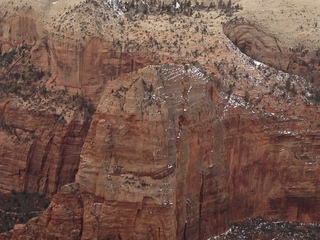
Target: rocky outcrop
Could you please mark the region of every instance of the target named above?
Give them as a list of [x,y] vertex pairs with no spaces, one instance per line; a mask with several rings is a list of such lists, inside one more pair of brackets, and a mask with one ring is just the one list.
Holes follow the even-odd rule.
[[[214,80],[204,75],[199,69],[189,66],[164,65],[144,68],[136,73],[122,76],[109,84],[93,118],[88,135],[82,149],[79,170],[74,184],[66,186],[57,194],[49,207],[42,216],[34,219],[24,226],[19,225],[7,236],[17,239],[20,231],[25,236],[33,236],[38,231],[44,236],[78,239],[207,239],[225,230],[233,222],[247,217],[262,216],[269,218],[296,221],[320,221],[319,216],[314,210],[319,204],[320,195],[317,186],[319,171],[318,155],[319,151],[318,131],[310,131],[309,127],[303,119],[288,120],[268,114],[254,115],[249,107],[227,107],[217,91]],[[49,227],[64,221],[63,226],[54,229]],[[75,215],[76,222],[68,220]],[[54,220],[48,221],[50,215]]]
[[[137,70],[150,64],[147,60],[142,61],[134,57],[133,54],[127,53],[115,48],[101,39],[93,38],[84,45],[47,39],[42,45],[48,46],[46,48],[42,47],[42,52],[39,53],[40,56],[49,56],[48,68],[53,74],[51,82],[61,86],[65,86],[71,90],[76,91],[82,90],[82,93],[96,101],[98,101],[100,97],[96,97],[97,92],[101,92],[103,85],[107,83],[108,81],[113,80],[122,74]],[[38,65],[38,61],[34,62]],[[34,52],[37,50],[33,48]],[[41,66],[42,60],[39,64]]]
[[43,214],[39,217],[31,219],[27,224],[17,224],[10,233],[0,235],[2,239],[25,239],[26,237],[32,239],[80,239],[82,226],[83,209],[83,205],[79,190],[79,186],[76,184],[69,184],[63,186],[60,190],[58,195],[56,195],[52,198],[51,203]]
[[286,72],[299,75],[317,84],[319,84],[318,78],[320,70],[320,58],[314,53],[303,52],[304,49],[298,50],[285,46],[273,35],[264,31],[256,25],[245,21],[242,19],[235,19],[223,25],[224,33],[242,52],[255,59],[268,65]]
[[[259,90],[258,82],[248,82],[255,78],[247,74],[231,74],[238,69],[236,56],[230,43],[225,48],[221,47],[227,41],[217,38],[214,46],[199,48],[194,47],[209,41],[214,34],[207,27],[196,30],[198,39],[184,45],[180,33],[175,36],[181,42],[164,39],[160,44],[149,31],[141,31],[138,36],[133,37],[140,24],[129,25],[133,30],[126,35],[123,21],[112,25],[119,18],[110,19],[113,13],[108,7],[103,8],[95,1],[85,1],[99,9],[107,9],[109,15],[79,5],[71,8],[61,18],[71,17],[79,11],[87,11],[91,17],[99,16],[116,28],[122,40],[85,35],[82,42],[63,37],[71,23],[67,21],[57,27],[61,33],[46,33],[32,16],[11,17],[0,23],[1,53],[7,53],[0,74],[1,85],[10,87],[0,102],[1,129],[0,134],[0,191],[7,193],[13,190],[39,193],[53,196],[49,207],[39,216],[32,219],[25,225],[18,224],[8,233],[1,235],[2,239],[206,239],[223,231],[234,221],[248,217],[261,216],[284,220],[319,221],[319,215],[315,210],[319,205],[319,190],[317,185],[319,172],[319,133],[316,128],[317,106],[306,106],[315,117],[311,120],[304,115],[300,118],[271,114],[249,103],[250,98],[238,105],[230,106],[233,91],[238,94],[246,87],[236,89],[236,84],[230,84],[227,90],[224,81],[250,84]],[[274,37],[247,23],[225,25],[225,32],[242,50],[256,59],[284,70],[302,75],[308,71],[317,74],[317,60],[309,61],[307,55],[293,54],[285,50]],[[190,65],[151,65],[159,60],[152,51],[164,51],[168,51],[161,58],[162,63],[169,61],[177,54],[181,63],[183,54],[193,60],[197,59],[208,67],[210,73]],[[234,61],[233,69],[218,68],[230,60]],[[98,108],[94,115],[92,106],[85,100],[90,97]],[[95,20],[94,25],[102,31],[101,22]],[[219,63],[207,60],[212,56],[217,57]],[[78,30],[89,29],[83,22]],[[30,88],[24,92],[16,85]],[[191,26],[190,22],[183,25],[183,29]],[[143,40],[139,36],[145,34],[149,37]],[[259,71],[251,65],[250,72]],[[289,109],[291,99],[284,103]],[[16,79],[14,87],[10,85],[12,79]],[[12,48],[18,49],[18,58]],[[27,71],[33,74],[21,76]],[[172,33],[179,29],[169,28]],[[31,76],[24,83],[25,76]],[[15,48],[16,43],[23,47]],[[227,56],[222,55],[229,49]],[[30,53],[30,58],[24,57]]]
[[320,220],[312,209],[316,208],[320,204],[319,199],[319,194],[317,185],[319,169],[319,163],[318,159],[319,131],[306,126],[303,119],[297,120],[282,120],[277,117],[266,117],[255,118],[250,114],[240,111],[237,116],[232,113],[224,122],[224,125],[228,132],[225,139],[225,145],[227,165],[229,167],[228,182],[228,186],[232,209],[232,218],[237,219],[261,215],[271,219],[280,219],[294,221],[303,221],[307,222]]
[[[214,88],[214,82],[207,78],[194,67],[186,71],[182,66],[167,65],[162,67],[154,67],[146,68],[133,75],[127,75],[108,85],[105,92],[105,96],[99,105],[83,149],[77,180],[83,193],[87,193],[101,199],[100,219],[105,217],[105,221],[99,221],[98,229],[93,232],[91,220],[84,223],[83,238],[87,239],[96,237],[100,239],[110,236],[125,238],[157,239],[161,238],[172,239],[184,235],[188,238],[199,238],[199,224],[201,208],[200,204],[203,164],[210,164],[213,160],[212,156],[207,156],[204,162],[201,152],[205,151],[210,152],[213,148],[214,141],[207,134],[214,124],[214,116],[216,95]],[[88,212],[92,212],[95,203],[93,198],[84,202],[88,207]],[[201,145],[203,135],[207,135],[208,143]],[[108,227],[108,222],[112,222],[119,227]],[[183,232],[186,225],[191,231]],[[192,206],[195,210],[191,211],[187,205]],[[112,210],[107,206],[114,206]]]
[[24,44],[33,45],[37,41],[39,37],[35,20],[32,16],[31,12],[28,13],[30,14],[23,14],[15,16],[10,17],[7,21],[1,21],[0,24],[0,36],[2,41],[6,41],[12,45],[16,45],[24,43]]
[[[108,85],[103,98],[93,119],[81,156],[81,161],[76,181],[80,188],[83,214],[81,235],[82,239],[128,238],[157,239],[164,238],[168,239],[183,238],[199,238],[202,233],[201,213],[205,212],[210,215],[202,205],[207,199],[204,195],[204,180],[211,170],[207,168],[214,164],[214,150],[222,148],[221,144],[214,145],[222,139],[216,139],[210,134],[218,118],[214,113],[219,111],[217,104],[218,97],[215,90],[214,82],[197,69],[193,67],[187,70],[182,66],[167,65],[162,67],[154,67],[146,68],[133,75],[126,75]],[[26,235],[31,236],[38,227],[28,228],[22,229]],[[48,226],[41,216],[37,221],[39,226]],[[63,233],[56,229],[56,236]],[[220,177],[226,177],[222,170]],[[44,215],[49,214],[49,206]],[[11,235],[17,234],[15,228]],[[201,152],[208,152],[204,157]],[[54,200],[51,208],[55,208]]]
[[0,150],[1,159],[0,172],[1,170],[0,186],[1,192],[10,192],[13,190],[19,192],[26,191],[26,192],[50,195],[56,193],[59,188],[65,184],[73,181],[79,165],[79,157],[82,145],[89,126],[89,120],[75,112],[70,122],[58,118],[59,115],[39,113],[35,111],[29,111],[20,106],[19,108],[13,99],[2,99],[1,104],[1,145]]
[[85,41],[73,40],[63,37],[57,39],[56,35],[49,33],[43,29],[43,24],[39,22],[32,10],[19,12],[19,15],[10,17],[4,21],[0,21],[0,53],[6,53],[12,51],[15,47],[24,45],[31,47],[30,55],[32,64],[43,71],[50,72],[51,76],[47,83],[48,87],[55,86],[65,88],[74,93],[78,92],[98,103],[103,86],[109,81],[113,80],[122,74],[137,70],[154,62],[143,56],[144,52],[135,53],[124,51],[123,47],[120,43],[111,43],[109,38],[105,39],[94,37],[90,38]]

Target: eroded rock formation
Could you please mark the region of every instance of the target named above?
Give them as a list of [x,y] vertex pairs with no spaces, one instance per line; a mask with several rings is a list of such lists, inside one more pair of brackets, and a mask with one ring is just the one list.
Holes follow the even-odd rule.
[[223,29],[228,38],[243,52],[249,56],[268,65],[284,71],[302,76],[318,85],[319,83],[318,77],[320,72],[320,58],[314,53],[304,52],[303,49],[299,50],[289,48],[282,43],[273,35],[264,31],[255,24],[247,22],[242,19],[235,19],[225,24]]
[[[204,76],[197,68],[171,65],[144,68],[133,74],[125,75],[109,84],[94,116],[82,150],[80,163],[75,184],[64,187],[54,198],[51,204],[42,216],[12,231],[11,235],[18,239],[18,231],[27,236],[33,236],[38,230],[44,236],[78,239],[164,239],[206,239],[226,229],[234,220],[260,215],[274,219],[308,221],[320,221],[319,216],[314,210],[319,204],[319,194],[317,190],[319,167],[318,133],[310,130],[305,126],[301,126],[302,120],[289,121],[268,115],[256,115],[246,108],[229,108],[226,112],[217,93],[214,80]],[[55,222],[64,221],[63,228],[51,228],[54,222],[46,220],[51,213]],[[63,199],[75,199],[74,205],[69,201],[63,202]],[[69,221],[74,216],[78,216],[76,222]],[[65,189],[75,189],[67,194],[67,198]]]
[[7,193],[13,190],[20,192],[24,191],[50,195],[57,192],[55,191],[65,184],[73,181],[79,165],[81,147],[89,127],[89,120],[75,112],[73,118],[69,123],[52,114],[42,114],[28,111],[22,107],[16,107],[13,99],[3,99],[1,106],[1,168],[2,176],[0,180],[0,185],[1,191]]
[[[309,101],[282,99],[280,103],[289,108],[292,100],[301,105],[299,117],[280,112],[272,113],[268,110],[277,108],[271,104],[281,100],[270,93],[271,100],[263,107],[259,105],[263,96],[258,95],[250,103],[250,96],[244,102],[233,96],[249,86],[255,86],[257,91],[262,83],[253,82],[245,67],[237,73],[237,63],[244,63],[244,57],[236,54],[230,42],[220,36],[215,40],[206,28],[201,29],[202,35],[186,54],[198,67],[188,64],[164,64],[174,59],[171,49],[173,43],[179,58],[183,51],[182,44],[165,39],[167,50],[153,38],[149,36],[147,45],[137,36],[138,41],[128,40],[131,35],[121,35],[125,30],[115,11],[94,1],[85,1],[99,9],[106,9],[107,13],[96,11],[94,16],[107,19],[122,39],[110,39],[111,35],[91,36],[75,40],[63,37],[65,33],[48,33],[30,8],[27,15],[9,17],[0,22],[1,56],[0,83],[7,91],[1,91],[0,112],[1,127],[0,136],[0,191],[8,194],[11,190],[34,192],[53,196],[50,205],[42,214],[23,225],[18,223],[11,231],[0,236],[4,239],[207,239],[225,230],[234,221],[259,215],[273,219],[308,221],[320,221],[319,214],[315,211],[319,206],[319,133],[317,125],[318,108]],[[286,52],[274,37],[249,24],[225,25],[225,32],[234,43],[247,54],[261,61],[284,70],[303,75],[307,72],[318,73],[318,60],[305,60],[308,56]],[[64,20],[80,9],[91,12],[92,6],[85,8],[82,3],[64,13],[58,29],[63,29]],[[198,50],[195,46],[208,42],[216,45]],[[226,70],[228,57],[232,58],[236,67]],[[28,71],[35,71],[28,82],[24,79]],[[149,49],[165,51],[161,58]],[[229,77],[238,82],[226,86]],[[250,65],[250,74],[259,71]],[[199,67],[203,62],[208,72]],[[101,22],[97,21],[95,25],[101,29]],[[78,30],[86,29],[83,22]],[[87,97],[93,101],[93,106],[88,102]],[[209,61],[209,56],[217,58]],[[92,117],[95,105],[97,109]]]
[[[203,73],[193,67],[187,71],[181,66],[166,65],[162,67],[152,67],[144,69],[136,74],[120,79],[107,87],[105,97],[99,104],[97,113],[93,119],[91,127],[83,149],[81,162],[77,178],[82,191],[104,199],[102,206],[106,205],[102,215],[111,219],[106,221],[106,226],[101,226],[100,234],[93,237],[103,238],[109,234],[118,235],[124,238],[159,238],[174,239],[178,231],[178,236],[184,235],[188,238],[198,238],[200,233],[201,205],[203,177],[206,166],[213,163],[213,157],[210,153],[214,148],[215,139],[207,132],[212,132],[215,121],[216,103],[217,97],[213,81],[203,76]],[[111,205],[116,209],[127,212],[124,220],[131,221],[127,226],[116,229],[108,227],[109,222],[123,222],[113,215],[106,206]],[[146,216],[150,216],[151,220],[146,232]],[[91,232],[84,228],[83,234],[88,237]],[[94,207],[94,198],[86,204]],[[201,152],[208,152],[208,156],[203,156]],[[89,222],[86,226],[92,226]],[[194,210],[190,211],[191,205]],[[104,234],[102,229],[107,230]]]
[[[113,80],[123,73],[127,73],[142,68],[154,62],[148,59],[149,55],[143,58],[139,57],[137,53],[123,52],[121,44],[115,43],[111,44],[109,39],[102,39],[97,37],[93,37],[84,42],[71,40],[67,38],[61,39],[56,39],[55,35],[49,34],[45,31],[43,32],[43,25],[35,19],[33,11],[29,10],[21,15],[11,17],[5,21],[0,22],[0,53],[8,52],[17,46],[23,45],[32,46],[30,54],[31,60],[34,65],[41,70],[51,72],[51,77],[47,83],[51,85],[61,86],[68,89],[72,92],[80,92],[93,101],[97,103],[104,85],[108,80]],[[143,56],[143,51],[138,53]]]

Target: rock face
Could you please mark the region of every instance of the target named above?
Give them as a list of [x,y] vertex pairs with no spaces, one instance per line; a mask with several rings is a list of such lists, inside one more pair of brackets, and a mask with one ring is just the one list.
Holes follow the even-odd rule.
[[319,194],[317,188],[319,165],[318,156],[319,152],[317,147],[319,143],[318,139],[319,135],[318,131],[307,127],[303,127],[303,120],[289,121],[288,119],[283,121],[278,118],[266,117],[254,119],[247,113],[240,112],[238,117],[227,118],[224,125],[229,131],[225,140],[225,148],[227,156],[226,160],[229,167],[228,184],[228,191],[231,198],[232,214],[232,218],[239,219],[244,216],[249,217],[260,215],[268,217],[271,219],[285,219],[293,221],[319,221],[319,217],[312,209],[319,207]]
[[[238,72],[238,63],[244,63],[244,57],[237,56],[231,43],[217,37],[214,46],[197,49],[197,45],[204,45],[213,34],[206,28],[196,30],[198,39],[184,52],[182,34],[176,36],[177,41],[163,40],[163,47],[156,39],[159,35],[140,30],[138,37],[134,35],[136,24],[128,25],[133,31],[125,35],[124,23],[112,15],[118,13],[93,0],[80,4],[92,4],[88,8],[78,5],[67,10],[70,14],[61,15],[61,34],[45,32],[30,7],[28,14],[8,17],[0,23],[1,53],[0,86],[9,91],[1,91],[0,112],[0,191],[6,193],[14,190],[40,193],[52,197],[51,204],[42,214],[23,225],[18,223],[10,232],[0,235],[1,239],[207,239],[227,229],[233,221],[249,217],[262,216],[274,219],[306,221],[320,221],[320,215],[315,211],[320,205],[319,176],[319,134],[317,122],[318,106],[298,102],[304,109],[300,117],[291,117],[289,113],[270,113],[260,108],[258,99],[234,102],[234,95],[250,85],[259,88],[263,83],[250,82],[258,70],[250,65],[250,76],[245,68]],[[244,22],[225,25],[224,30],[228,37],[247,54],[270,65],[293,73],[317,75],[319,61],[302,54],[293,54],[283,48],[274,37]],[[96,11],[94,15],[116,28],[122,40],[106,38],[84,36],[85,41],[63,38],[65,26],[62,19],[72,16],[80,9],[90,12],[92,5],[109,11],[109,15]],[[175,58],[170,53],[178,53],[177,62],[184,62],[179,56],[184,53],[191,61],[197,59],[208,67],[209,72],[189,64],[179,65],[165,63]],[[230,84],[228,77],[237,79],[238,90],[232,83],[226,91],[223,80]],[[89,113],[90,105],[86,98],[91,99],[97,108],[93,116]],[[26,80],[26,73],[34,70],[39,79]],[[215,56],[218,60],[209,63],[208,56]],[[281,102],[288,108],[292,106],[289,100]],[[222,69],[234,60],[232,69]],[[158,56],[150,50],[167,52]],[[77,32],[88,26],[83,22]],[[95,24],[102,32],[101,21]],[[140,39],[144,33],[149,34],[147,39]],[[271,99],[268,104],[267,109],[273,108]],[[192,23],[183,25],[183,29],[190,27]],[[16,57],[16,49],[22,49]],[[155,61],[163,64],[152,65]]]
[[4,99],[1,103],[1,164],[0,169],[2,177],[0,179],[0,190],[7,193],[13,190],[19,192],[25,191],[33,193],[45,194],[50,195],[57,192],[55,191],[65,184],[73,181],[79,165],[81,147],[89,127],[88,119],[76,113],[73,118],[69,123],[58,119],[52,114],[42,114],[28,111],[22,107],[17,107],[12,99]]
[[[214,148],[214,140],[208,133],[214,125],[215,114],[211,112],[217,110],[215,101],[217,97],[213,83],[194,67],[186,71],[182,66],[167,65],[162,67],[152,67],[144,69],[136,74],[123,77],[109,85],[94,117],[83,150],[77,180],[83,193],[91,194],[98,198],[102,199],[99,213],[95,210],[101,219],[96,230],[91,228],[97,220],[89,218],[90,214],[96,208],[94,197],[85,201],[86,210],[84,214],[89,217],[84,221],[83,239],[95,238],[101,239],[109,237],[148,239],[173,239],[177,236],[191,238],[198,238],[200,233],[199,224],[201,210],[202,186],[204,165],[209,165],[213,163],[213,157],[209,154]],[[208,152],[208,156],[201,156],[203,151]],[[110,226],[110,221],[119,227]],[[190,211],[191,206],[196,210]],[[201,141],[206,141],[203,145]]]
[[[136,73],[123,76],[109,84],[94,116],[81,153],[81,159],[75,183],[62,188],[43,215],[12,231],[8,236],[18,240],[20,232],[25,236],[33,236],[39,231],[39,235],[69,239],[206,239],[225,230],[231,222],[247,217],[264,216],[273,219],[280,219],[304,221],[320,221],[319,216],[314,210],[319,204],[319,192],[317,186],[319,171],[319,143],[317,131],[311,131],[298,119],[294,121],[282,120],[271,115],[254,115],[249,108],[226,107],[217,93],[214,80],[207,77],[197,68],[189,66],[164,65],[144,68]],[[60,228],[58,222],[65,222]],[[48,221],[49,216],[54,220]],[[75,221],[69,221],[74,217]]]
[[39,38],[35,21],[33,17],[32,17],[28,14],[21,14],[23,15],[19,15],[11,17],[6,21],[5,22],[1,21],[0,26],[0,36],[2,40],[6,40],[12,45],[17,45],[23,43],[30,45],[33,45],[38,39]]
[[83,94],[91,98],[95,101],[100,100],[96,95],[107,82],[116,78],[121,74],[130,72],[138,69],[150,64],[148,61],[142,62],[134,58],[132,54],[128,53],[124,53],[114,48],[104,41],[97,38],[92,38],[84,45],[66,41],[59,41],[52,39],[48,39],[44,38],[33,48],[32,55],[34,62],[43,69],[49,70],[53,74],[51,82],[61,86],[65,86],[74,91],[79,91],[79,88]]
[[[70,232],[63,228],[51,229],[52,220],[48,223],[46,216],[51,214],[53,219],[60,215],[52,210],[61,207],[68,210],[69,218],[83,211],[82,226],[60,220],[77,234],[75,239],[127,239],[131,238],[142,239],[195,239],[211,236],[217,229],[210,227],[214,220],[224,229],[226,218],[224,214],[229,208],[228,194],[225,188],[227,177],[227,169],[223,160],[223,131],[218,115],[221,111],[213,79],[207,77],[195,67],[185,66],[166,65],[161,67],[148,67],[134,74],[126,75],[109,84],[94,116],[83,149],[76,181],[78,189],[71,198],[68,194],[68,199],[78,198],[82,204],[71,207],[55,200],[56,198],[63,199],[65,194],[64,190],[57,195],[43,215],[36,220],[29,222],[24,229],[14,230],[11,237],[17,238],[20,233],[31,236],[41,228],[41,236],[70,237]],[[217,214],[222,216],[216,218]]]
[[303,52],[304,49],[288,49],[288,47],[282,45],[277,38],[272,35],[265,32],[255,25],[247,22],[242,19],[235,19],[225,24],[223,29],[228,38],[243,52],[249,56],[268,65],[292,74],[296,74],[302,76],[316,84],[320,84],[318,78],[320,70],[320,58],[314,53]]
[[36,17],[31,16],[35,14],[31,10],[26,13],[22,13],[17,16],[10,17],[5,21],[0,21],[0,53],[8,52],[17,45],[22,45],[32,46],[30,55],[32,63],[41,70],[50,72],[52,75],[48,83],[66,88],[74,92],[80,92],[95,102],[99,101],[100,93],[107,81],[113,80],[123,73],[127,73],[144,67],[152,63],[152,60],[147,60],[148,56],[142,59],[132,53],[122,51],[122,47],[116,46],[110,43],[109,39],[102,39],[97,37],[93,37],[84,42],[75,41],[67,38],[60,39],[56,39],[54,34],[43,33],[43,25],[37,22]]
[[22,15],[9,18],[7,22],[1,22],[2,26],[1,53],[0,60],[1,74],[0,91],[1,99],[0,130],[1,148],[0,152],[1,158],[0,170],[2,174],[0,181],[0,191],[7,194],[12,191],[44,194],[48,196],[55,194],[60,187],[73,181],[79,165],[80,153],[90,122],[90,115],[88,111],[89,102],[78,94],[72,96],[65,90],[53,90],[53,87],[46,87],[51,74],[47,68],[41,69],[35,66],[37,61],[50,65],[50,59],[47,54],[42,54],[42,49],[47,49],[46,41],[38,38],[37,29],[33,18]]
[[4,239],[25,239],[26,237],[32,239],[80,239],[81,233],[81,228],[83,212],[83,205],[79,190],[79,186],[76,184],[68,184],[70,185],[65,185],[60,189],[59,194],[54,196],[48,208],[40,217],[31,219],[26,225],[20,224],[15,225],[11,234],[4,234],[0,237]]

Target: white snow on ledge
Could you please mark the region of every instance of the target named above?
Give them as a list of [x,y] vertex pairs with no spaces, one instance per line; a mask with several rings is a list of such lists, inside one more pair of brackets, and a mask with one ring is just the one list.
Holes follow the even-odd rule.
[[257,67],[258,66],[269,67],[267,65],[263,63],[253,59],[253,61]]
[[[208,239],[209,240],[215,240],[221,238],[221,236],[219,235],[217,236],[215,236]],[[224,233],[220,235],[225,236],[233,230],[230,228]]]

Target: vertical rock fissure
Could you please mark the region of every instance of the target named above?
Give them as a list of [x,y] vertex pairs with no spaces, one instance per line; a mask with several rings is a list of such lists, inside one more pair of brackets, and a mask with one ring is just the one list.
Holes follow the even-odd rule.
[[183,240],[187,240],[187,235],[186,231],[187,227],[187,223],[185,223],[184,228],[183,236]]
[[[45,147],[43,157],[42,155],[40,169],[41,174],[38,178],[37,183],[37,192],[40,193],[40,185],[41,181],[44,177],[47,178],[47,176],[44,176],[44,172],[43,172],[45,164],[47,161],[49,153],[53,142],[54,134],[50,139],[48,143],[47,143]],[[46,193],[47,191],[47,180],[46,183],[43,189],[43,193]]]
[[29,149],[27,156],[26,167],[26,175],[25,173],[26,178],[25,178],[23,191],[26,192],[27,192],[27,190],[29,183],[30,169],[31,171],[30,167],[34,153],[35,148],[36,144],[36,140],[35,142],[33,142]]
[[[56,187],[57,189],[64,185],[74,181],[76,175],[79,167],[80,161],[80,153],[89,129],[91,122],[91,116],[88,116],[86,120],[82,123],[75,121],[71,122],[66,132],[61,141],[62,145],[59,155],[60,159],[59,164],[57,167],[56,174],[58,178],[57,180]],[[76,145],[74,150],[72,146],[72,151],[76,151],[74,153],[70,153],[69,145]],[[64,178],[61,178],[66,170],[67,172]],[[73,165],[68,168],[68,164]],[[69,162],[71,157],[73,161]]]
[[[135,215],[134,222],[133,227],[134,225],[134,232],[136,233],[137,220],[140,213],[141,209],[137,209],[137,211]],[[142,202],[141,204],[143,204]]]
[[62,147],[59,153],[60,162],[59,160],[58,165],[56,171],[56,179],[57,179],[55,188],[56,190],[57,191],[60,186],[61,181],[61,177],[62,168],[64,164],[65,159],[64,158],[63,154],[65,149],[66,144],[69,132],[71,131],[69,129],[62,139]]
[[81,205],[81,211],[80,226],[80,230],[79,235],[81,239],[82,239],[84,228],[85,211],[84,208],[84,201],[82,197],[82,195],[83,194],[79,193],[79,199],[81,202],[80,201]]
[[119,77],[122,73],[122,66],[123,54],[122,47],[120,47],[120,51],[119,62],[118,75]]
[[199,198],[199,219],[198,217],[199,221],[199,240],[202,239],[202,235],[203,235],[201,223],[202,223],[202,209],[203,199],[204,183],[204,177],[203,172],[202,170],[201,177],[201,182]]

